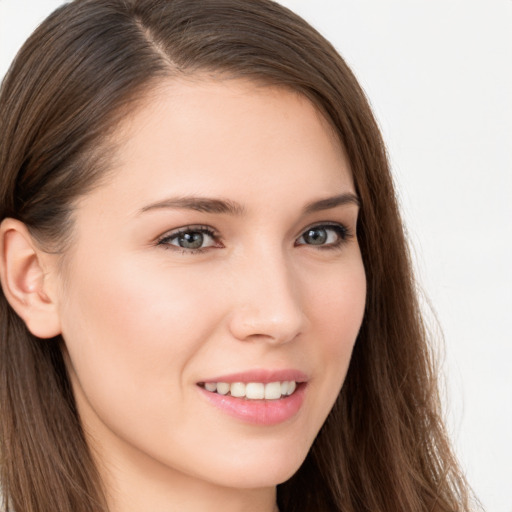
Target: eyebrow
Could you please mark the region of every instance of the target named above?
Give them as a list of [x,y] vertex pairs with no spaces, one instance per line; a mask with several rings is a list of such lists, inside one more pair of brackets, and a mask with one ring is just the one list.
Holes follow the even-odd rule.
[[[188,209],[206,213],[221,214],[228,214],[236,216],[242,216],[246,209],[240,204],[231,200],[203,197],[186,196],[184,197],[175,197],[169,198],[153,203],[142,208],[138,213],[142,213],[157,209]],[[318,200],[307,204],[304,209],[304,213],[308,214],[316,212],[330,209],[348,204],[353,204],[360,207],[360,201],[356,194],[350,193],[346,193]]]
[[355,205],[360,207],[360,201],[357,195],[350,193],[344,193],[339,195],[331,197],[308,203],[304,209],[304,212],[307,214],[330,209],[340,206],[351,204]]
[[140,210],[140,213],[156,209],[189,209],[201,212],[219,214],[229,214],[239,216],[243,214],[244,210],[243,206],[233,201],[229,200],[201,197],[186,196],[184,197],[175,197],[166,199],[146,206]]

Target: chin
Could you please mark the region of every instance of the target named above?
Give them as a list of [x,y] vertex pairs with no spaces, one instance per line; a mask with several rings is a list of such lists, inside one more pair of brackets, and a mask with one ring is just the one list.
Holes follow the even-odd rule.
[[297,450],[296,452],[285,451],[279,457],[275,452],[266,454],[263,452],[256,458],[251,461],[249,458],[234,460],[235,464],[221,469],[216,472],[216,483],[223,486],[250,489],[273,487],[283,483],[291,478],[299,469],[307,455],[308,451]]

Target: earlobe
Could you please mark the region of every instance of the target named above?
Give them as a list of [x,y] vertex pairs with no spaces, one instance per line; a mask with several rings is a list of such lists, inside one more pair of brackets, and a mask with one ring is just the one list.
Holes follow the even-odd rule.
[[49,290],[47,263],[49,255],[38,248],[24,223],[7,217],[0,225],[0,278],[4,294],[11,306],[22,319],[32,334],[40,338],[52,338],[60,333],[60,323],[56,299]]

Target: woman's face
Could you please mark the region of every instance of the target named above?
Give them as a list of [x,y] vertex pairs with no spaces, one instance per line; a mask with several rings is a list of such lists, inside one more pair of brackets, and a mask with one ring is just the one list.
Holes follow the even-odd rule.
[[366,283],[356,232],[358,207],[349,164],[329,125],[303,96],[281,89],[259,86],[243,81],[199,81],[175,82],[162,86],[119,128],[111,178],[76,203],[73,245],[58,276],[60,322],[66,347],[66,357],[81,419],[95,454],[105,466],[130,478],[155,472],[230,487],[254,488],[272,486],[289,478],[300,466],[340,391],[363,315]]

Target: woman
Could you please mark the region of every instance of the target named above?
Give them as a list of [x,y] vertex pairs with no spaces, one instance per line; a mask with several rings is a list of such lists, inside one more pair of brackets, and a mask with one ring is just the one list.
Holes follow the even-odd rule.
[[0,163],[2,169],[1,234],[2,327],[1,394],[2,483],[7,507],[17,511],[258,510],[263,511],[461,511],[469,508],[466,486],[449,448],[440,417],[434,372],[415,295],[408,256],[382,141],[366,100],[353,75],[328,42],[296,15],[268,0],[76,0],[55,11],[28,40],[1,86]]

